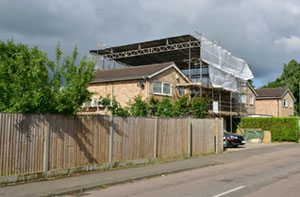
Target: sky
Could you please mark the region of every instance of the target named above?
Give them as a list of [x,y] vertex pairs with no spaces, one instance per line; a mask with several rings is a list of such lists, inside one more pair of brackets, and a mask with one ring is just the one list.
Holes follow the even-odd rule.
[[102,43],[109,47],[185,34],[194,34],[195,31],[200,32],[206,37],[216,40],[218,44],[236,56],[245,60],[250,67],[255,77],[254,84],[258,87],[276,79],[282,73],[283,65],[288,63],[292,59],[300,60],[300,0],[183,0],[47,0],[0,0],[0,40],[5,41],[10,39],[27,44],[31,46],[36,45],[42,50],[48,53],[50,58],[54,57],[55,47],[59,41],[66,54],[70,54],[76,44],[81,55],[87,55],[89,50],[98,48],[98,43]]

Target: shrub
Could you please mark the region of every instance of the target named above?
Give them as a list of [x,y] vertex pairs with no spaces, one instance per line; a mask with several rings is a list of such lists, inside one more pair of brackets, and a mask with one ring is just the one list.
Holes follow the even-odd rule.
[[143,100],[142,99],[140,96],[135,96],[133,100],[129,102],[129,111],[132,116],[148,116],[149,110],[149,106],[147,102]]
[[155,115],[159,117],[174,117],[175,115],[173,105],[170,99],[168,98],[163,98],[162,100],[158,102],[157,107],[157,111]]
[[193,98],[191,102],[191,110],[195,117],[198,118],[204,118],[205,114],[205,111],[206,113],[208,109],[208,105],[209,101],[208,98],[203,97],[199,96],[197,96]]
[[177,116],[184,116],[188,115],[189,111],[190,113],[190,109],[189,96],[187,95],[185,95],[179,98],[180,99],[175,100],[174,105],[174,115]]
[[271,131],[272,137],[272,141],[278,141],[280,142],[285,141],[298,142],[299,138],[298,134],[299,126],[298,122],[298,118],[279,118],[275,117],[271,118],[253,118],[247,117],[242,119],[239,125],[239,126],[243,128],[261,128],[262,130],[266,130]]
[[155,97],[150,97],[149,104],[149,113],[151,116],[155,116],[156,113],[158,109],[158,106],[159,100],[154,98]]
[[106,97],[100,98],[101,102],[101,103],[105,109],[106,109],[112,113],[112,115],[121,116],[121,117],[125,117],[129,116],[129,113],[127,108],[122,108],[120,104],[116,99],[117,98],[108,96]]

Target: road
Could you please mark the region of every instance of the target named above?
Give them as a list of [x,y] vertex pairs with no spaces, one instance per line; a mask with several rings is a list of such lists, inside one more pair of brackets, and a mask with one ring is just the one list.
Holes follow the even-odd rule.
[[106,196],[137,196],[141,197],[156,196],[170,196],[174,197],[179,196],[206,196],[210,197],[229,196],[233,197],[238,196],[247,196],[251,197],[264,196],[300,196],[300,145],[296,145],[289,148],[284,148],[273,151],[260,152],[256,155],[250,155],[248,158],[238,159],[236,161],[219,165],[187,171],[175,174],[171,174],[144,180],[136,181],[130,183],[118,185],[99,190],[86,192],[82,195],[91,197]]

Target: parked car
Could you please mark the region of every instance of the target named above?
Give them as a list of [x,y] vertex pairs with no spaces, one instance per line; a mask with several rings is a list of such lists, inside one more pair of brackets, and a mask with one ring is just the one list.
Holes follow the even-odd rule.
[[223,135],[223,144],[224,148],[233,147],[238,147],[240,145],[244,145],[246,143],[243,136],[238,134],[228,132],[224,132]]

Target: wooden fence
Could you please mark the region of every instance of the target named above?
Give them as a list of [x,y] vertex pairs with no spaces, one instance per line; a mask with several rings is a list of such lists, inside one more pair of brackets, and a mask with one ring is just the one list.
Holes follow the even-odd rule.
[[125,118],[102,115],[78,115],[74,116],[52,115],[30,114],[16,114],[0,113],[0,176],[19,175],[37,173],[45,173],[53,171],[106,164],[112,164],[116,162],[131,161],[143,159],[147,159],[180,156],[189,156],[198,155],[222,151],[223,119],[201,119],[179,118],[154,118],[132,117]]

